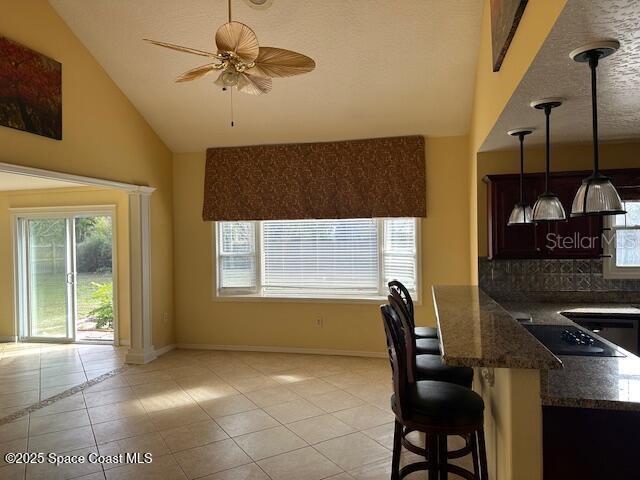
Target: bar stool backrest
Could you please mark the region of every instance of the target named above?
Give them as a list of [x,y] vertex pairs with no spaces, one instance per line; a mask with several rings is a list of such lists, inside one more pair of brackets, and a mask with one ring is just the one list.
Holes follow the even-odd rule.
[[398,280],[394,280],[387,283],[391,294],[399,297],[402,301],[406,307],[406,310],[408,314],[408,318],[411,324],[411,325],[415,326],[414,317],[414,307],[412,299],[410,294],[407,288]]
[[393,388],[395,396],[395,413],[400,417],[399,420],[405,419],[407,400],[406,402],[408,384],[406,355],[405,344],[402,334],[398,330],[399,319],[393,309],[390,305],[381,305],[381,312],[386,336],[388,351],[392,372]]
[[401,335],[400,340],[404,342],[406,355],[407,373],[408,382],[412,383],[415,381],[416,357],[416,342],[414,332],[414,327],[408,319],[408,315],[406,309],[402,300],[393,295],[389,295],[388,300],[392,309],[395,314],[394,319],[397,323],[396,327],[398,331],[399,335]]

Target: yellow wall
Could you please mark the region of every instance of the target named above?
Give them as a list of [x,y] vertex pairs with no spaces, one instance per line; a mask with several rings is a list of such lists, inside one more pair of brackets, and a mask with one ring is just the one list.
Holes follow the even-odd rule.
[[[478,213],[478,255],[486,256],[488,252],[487,215],[487,186],[483,181],[484,176],[490,174],[519,173],[519,150],[479,153],[478,158],[477,190]],[[551,158],[552,171],[592,170],[593,149],[591,144],[552,145]],[[640,168],[638,158],[640,151],[640,143],[610,143],[600,145],[601,165],[602,169],[631,168]],[[525,149],[525,172],[544,172],[545,166],[545,153],[543,147]],[[527,199],[532,205],[535,199]],[[579,185],[575,185],[576,192]]]
[[[179,344],[197,344],[271,346],[373,352],[383,352],[385,346],[377,303],[358,303],[262,301],[213,301],[212,296],[212,224],[203,222],[201,216],[205,159],[204,153],[174,155],[175,280],[177,340]],[[467,137],[427,138],[426,145],[427,191],[427,218],[422,221],[422,281],[423,305],[416,308],[417,323],[434,325],[434,320],[430,289],[431,284],[464,284],[469,282],[468,233],[468,179],[463,168],[468,150]],[[322,315],[324,327],[315,327],[315,319]]]
[[532,62],[565,5],[567,0],[535,0],[528,2],[518,28],[499,72],[492,72],[491,32],[490,17],[490,1],[485,0],[477,67],[473,109],[470,124],[470,147],[468,159],[470,174],[470,254],[472,280],[477,284],[477,244],[478,238],[476,213],[478,208],[477,199],[477,152],[490,131]]
[[13,257],[12,221],[10,208],[106,205],[116,205],[116,237],[115,241],[117,254],[117,285],[119,340],[126,344],[130,341],[130,290],[129,257],[128,195],[123,191],[80,187],[82,188],[73,188],[0,192],[0,336],[12,336],[17,335],[14,322]]
[[63,113],[63,141],[58,141],[0,126],[0,161],[76,174],[156,187],[151,204],[153,341],[156,348],[172,343],[174,338],[172,321],[162,322],[164,311],[173,319],[172,205],[171,153],[91,55],[45,0],[0,0],[0,32],[5,36],[53,58],[62,63]]

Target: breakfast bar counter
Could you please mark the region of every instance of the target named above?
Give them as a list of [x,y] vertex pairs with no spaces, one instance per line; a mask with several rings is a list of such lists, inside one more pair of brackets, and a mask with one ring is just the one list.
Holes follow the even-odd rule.
[[433,286],[433,297],[443,356],[445,364],[457,366],[531,369],[562,369],[562,362],[534,338],[501,306],[476,286]]

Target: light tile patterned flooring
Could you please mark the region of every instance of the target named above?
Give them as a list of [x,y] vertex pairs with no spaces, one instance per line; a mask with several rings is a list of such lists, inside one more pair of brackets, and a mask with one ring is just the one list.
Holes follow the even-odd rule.
[[[386,359],[267,353],[175,350],[147,365],[130,367],[126,371],[13,422],[0,426],[0,457],[7,452],[51,452],[85,455],[94,452],[103,455],[114,455],[121,452],[151,452],[154,458],[151,464],[107,465],[8,465],[0,459],[0,479],[79,478],[87,480],[154,479],[261,480],[376,480],[389,478],[393,422],[388,402],[391,390],[389,365]],[[125,350],[108,347],[4,344],[0,346],[0,417],[120,366]],[[415,472],[409,479],[426,478],[426,473]],[[415,456],[407,453],[402,461],[416,461]]]

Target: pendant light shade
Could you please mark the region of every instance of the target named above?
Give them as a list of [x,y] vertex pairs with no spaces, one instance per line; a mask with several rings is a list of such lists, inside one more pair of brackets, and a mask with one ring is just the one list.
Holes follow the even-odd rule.
[[588,63],[591,71],[592,117],[594,156],[594,170],[592,175],[583,180],[573,201],[571,216],[617,215],[625,213],[620,196],[608,177],[601,174],[599,170],[598,116],[597,111],[597,85],[596,70],[600,59],[604,58],[614,53],[619,47],[619,42],[612,40],[588,44],[571,52],[570,56],[575,62]]
[[535,222],[552,221],[562,221],[566,220],[566,214],[563,206],[558,197],[552,193],[545,193],[539,196],[539,197],[534,205],[532,213]]
[[566,220],[566,214],[563,206],[557,195],[549,191],[550,155],[550,114],[552,109],[559,107],[562,103],[562,99],[554,98],[532,101],[531,106],[537,109],[544,110],[546,123],[546,159],[545,182],[545,192],[539,196],[534,205],[532,211],[533,222],[543,222],[562,221]]
[[533,223],[532,210],[530,206],[522,203],[519,203],[514,206],[509,218],[508,222],[508,226],[520,225]]
[[520,201],[514,206],[509,218],[507,226],[524,225],[533,223],[531,207],[524,201],[524,137],[532,133],[533,129],[529,128],[527,129],[519,129],[511,130],[507,133],[512,136],[518,136],[520,143]]
[[572,217],[579,216],[608,215],[626,214],[620,196],[608,177],[594,174],[584,180],[578,190],[574,199],[572,207]]

